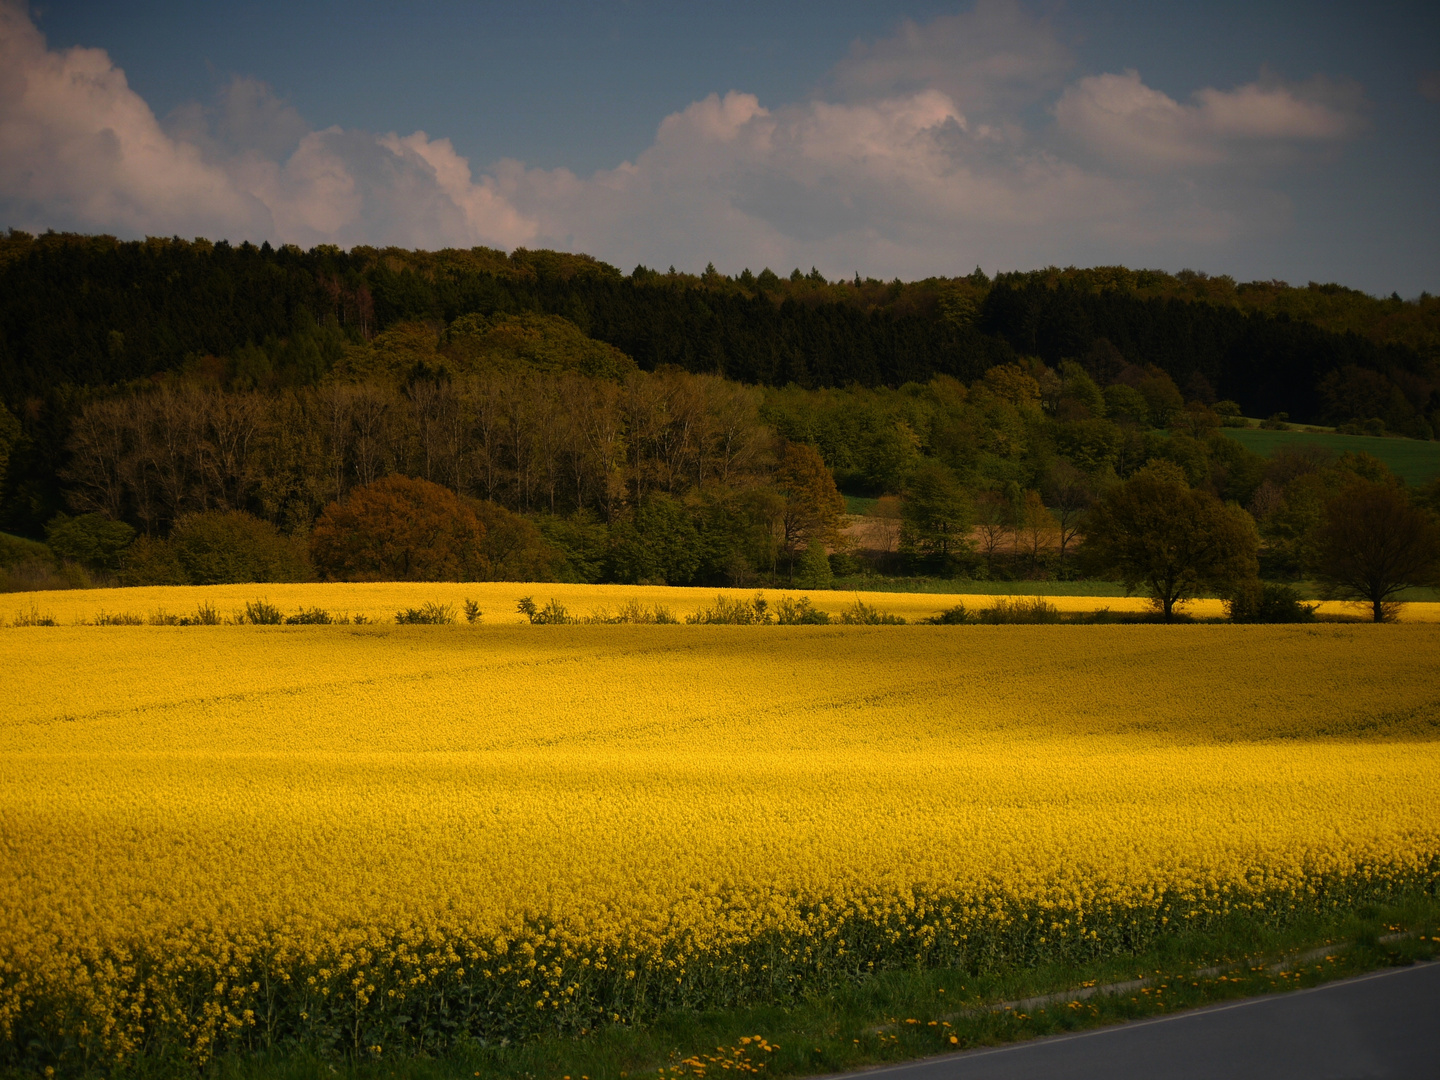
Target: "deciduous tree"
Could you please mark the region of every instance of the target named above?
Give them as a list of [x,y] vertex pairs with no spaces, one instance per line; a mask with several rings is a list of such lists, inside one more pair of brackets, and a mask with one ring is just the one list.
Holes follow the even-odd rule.
[[394,474],[352,491],[345,500],[330,504],[321,515],[311,536],[311,554],[317,567],[328,579],[364,581],[395,580],[484,580],[490,573],[482,551],[484,531],[473,511],[450,490],[424,480]]
[[1116,574],[1129,589],[1144,587],[1167,620],[1173,617],[1175,606],[1208,588],[1227,596],[1238,583],[1256,576],[1258,538],[1252,519],[1237,507],[1228,507],[1211,494],[1190,488],[1180,467],[1168,462],[1154,462],[1108,492],[1090,510],[1082,553],[1083,563],[1093,575]]
[[1324,505],[1320,522],[1310,538],[1308,568],[1322,584],[1327,596],[1369,602],[1375,622],[1383,621],[1393,616],[1393,597],[1406,588],[1431,584],[1440,579],[1440,528],[1432,517],[1412,504],[1403,490],[1391,484],[1358,478]]

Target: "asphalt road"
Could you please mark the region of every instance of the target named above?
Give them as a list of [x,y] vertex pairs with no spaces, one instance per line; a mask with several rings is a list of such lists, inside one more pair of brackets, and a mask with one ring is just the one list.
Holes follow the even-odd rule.
[[1440,1079],[1440,961],[1381,971],[1304,990],[1266,996],[1099,1029],[849,1074],[869,1080],[1080,1080],[1140,1077],[1292,1080],[1357,1080],[1361,1078]]

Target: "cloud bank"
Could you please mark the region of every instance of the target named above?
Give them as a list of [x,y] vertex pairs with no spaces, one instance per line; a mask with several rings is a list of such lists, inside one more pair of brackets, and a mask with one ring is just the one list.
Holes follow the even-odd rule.
[[22,227],[350,245],[555,247],[586,251],[620,265],[818,266],[832,277],[852,272],[913,277],[984,266],[1026,266],[1056,262],[1142,261],[1177,250],[1222,246],[1242,234],[1283,224],[1286,208],[1274,179],[1310,154],[1331,152],[1361,130],[1364,104],[1359,87],[1319,80],[1293,85],[1270,78],[1227,90],[1203,87],[1183,103],[1146,85],[1136,71],[1071,78],[1075,59],[1050,25],[1009,0],[983,0],[970,11],[921,26],[907,21],[889,39],[857,45],[810,100],[766,107],[751,93],[713,94],[660,121],[653,143],[633,160],[586,177],[503,159],[478,172],[445,138],[325,128],[317,131],[259,82],[237,77],[210,106],[191,105],[160,121],[102,49],[51,50],[21,5],[0,0],[0,223]]

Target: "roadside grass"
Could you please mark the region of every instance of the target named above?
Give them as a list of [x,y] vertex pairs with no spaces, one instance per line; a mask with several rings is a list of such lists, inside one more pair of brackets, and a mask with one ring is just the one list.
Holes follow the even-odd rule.
[[1410,486],[1422,486],[1440,476],[1440,442],[1404,438],[1339,434],[1323,432],[1275,431],[1252,428],[1222,428],[1222,432],[1261,456],[1271,457],[1280,449],[1312,445],[1324,447],[1338,456],[1348,451],[1365,452],[1382,461]]
[[[891,971],[839,992],[786,1005],[663,1014],[644,1026],[614,1025],[578,1038],[546,1038],[516,1045],[464,1043],[437,1057],[386,1057],[384,1051],[362,1060],[327,1059],[296,1050],[220,1058],[198,1072],[176,1061],[142,1060],[125,1072],[138,1080],[171,1080],[182,1075],[217,1080],[654,1080],[742,1071],[776,1077],[826,1074],[1112,1024],[1228,1000],[1304,988],[1382,968],[1437,958],[1440,899],[1423,895],[1396,904],[1297,920],[1281,930],[1238,917],[1214,932],[1178,935],[1145,954],[1068,967],[1054,965],[981,974],[949,970]],[[1059,991],[1149,977],[1147,987],[1048,1004],[1028,1012],[994,1006]],[[1295,967],[1274,966],[1288,955],[1330,945],[1333,951]],[[1201,976],[1196,969],[1231,964],[1223,971]],[[1398,932],[1409,932],[1398,940],[1381,940]]]

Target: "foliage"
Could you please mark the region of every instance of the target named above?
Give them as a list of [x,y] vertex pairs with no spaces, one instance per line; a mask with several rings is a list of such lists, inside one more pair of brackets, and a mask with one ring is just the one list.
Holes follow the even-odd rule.
[[635,510],[633,522],[622,522],[611,530],[607,580],[630,584],[687,584],[692,580],[700,562],[699,533],[689,511],[675,499],[658,492],[647,495]]
[[1002,597],[996,599],[990,606],[979,609],[976,615],[981,624],[1044,624],[1060,622],[1061,616],[1057,607],[1041,597],[1022,598],[1018,597]]
[[11,414],[4,404],[0,402],[0,496],[4,493],[10,458],[23,433],[20,422]]
[[713,606],[701,608],[684,619],[687,624],[718,625],[747,625],[768,624],[774,621],[764,594],[758,593],[749,601],[718,595]]
[[417,608],[408,608],[395,613],[395,623],[403,625],[446,625],[454,623],[456,616],[453,606],[430,601]]
[[1327,596],[1368,602],[1375,622],[1393,618],[1393,612],[1386,609],[1396,594],[1407,588],[1440,581],[1440,524],[1430,515],[1412,505],[1404,491],[1388,483],[1357,478],[1326,503],[1311,546],[1309,569],[1325,587]]
[[278,608],[264,600],[259,600],[246,603],[243,621],[255,625],[277,625],[283,622],[282,614]]
[[114,572],[120,569],[124,551],[135,539],[136,531],[123,521],[116,521],[94,512],[73,517],[62,514],[56,516],[46,526],[47,542],[56,556],[79,563],[90,569]]
[[965,625],[975,621],[975,616],[963,602],[952,606],[923,621],[932,625]]
[[809,597],[792,598],[787,596],[782,596],[775,606],[775,620],[778,625],[827,625],[830,621],[829,614],[814,607]]
[[660,625],[674,625],[680,623],[669,607],[658,603],[651,606],[646,606],[636,599],[632,598],[622,603],[613,613],[608,607],[600,607],[578,621],[588,624],[614,625],[623,624]]
[[562,552],[546,541],[539,527],[532,521],[490,500],[464,500],[484,530],[480,549],[485,563],[489,568],[488,580],[505,581],[556,581],[565,557]]
[[786,442],[781,446],[774,482],[785,503],[780,523],[782,551],[792,560],[813,543],[833,545],[840,543],[840,529],[845,510],[844,500],[837,490],[833,476],[820,454],[811,446],[801,443]]
[[1029,968],[1126,959],[1242,918],[1268,927],[1436,889],[1440,760],[1432,704],[1440,647],[1436,626],[1298,628],[1096,627],[1058,636],[1046,626],[962,635],[924,626],[873,632],[612,627],[593,633],[538,634],[528,627],[444,628],[412,635],[392,625],[354,634],[301,625],[279,635],[223,625],[194,634],[73,626],[0,632],[0,660],[10,680],[9,724],[0,728],[7,855],[0,863],[3,1066],[32,1075],[126,1070],[144,1052],[201,1068],[225,1053],[291,1049],[361,1058],[440,1054],[463,1039],[513,1042],[652,1020],[659,1012],[798,1003],[892,970]]
[[969,552],[974,547],[969,538],[973,513],[968,495],[958,482],[952,470],[938,462],[930,461],[917,468],[908,479],[902,511],[901,547],[923,558],[932,556],[944,570],[953,558]]
[[295,614],[285,617],[284,625],[329,625],[337,621],[327,610],[317,607],[303,608]]
[[1298,592],[1289,585],[1262,582],[1257,579],[1244,582],[1226,601],[1226,611],[1229,618],[1234,622],[1279,623],[1313,622],[1317,605],[1303,603]]
[[802,589],[826,589],[831,587],[833,580],[833,573],[829,557],[822,544],[813,540],[807,547],[796,565],[795,584]]
[[575,623],[577,619],[569,614],[566,607],[553,598],[547,602],[544,608],[538,608],[531,597],[525,596],[518,601],[517,610],[526,616],[531,625],[559,625]]
[[428,481],[395,475],[384,478],[351,493],[345,501],[330,504],[322,514],[310,538],[310,550],[316,566],[329,580],[483,580],[490,570],[482,551],[484,531],[474,512],[450,490]]
[[[187,516],[178,521],[167,542],[187,583],[197,585],[228,583],[301,581],[311,576],[302,548],[289,538],[284,536],[270,523],[238,511],[211,511]],[[132,583],[141,584],[132,573]]]
[[840,613],[839,622],[848,625],[902,625],[907,621],[902,617],[882,610],[861,600],[857,597],[850,606]]
[[1167,620],[1173,616],[1175,606],[1207,587],[1226,594],[1235,583],[1256,577],[1258,539],[1253,522],[1239,508],[1228,508],[1208,492],[1191,490],[1178,466],[1157,461],[1102,496],[1089,513],[1082,556],[1091,573],[1116,573],[1128,588],[1144,587]]

